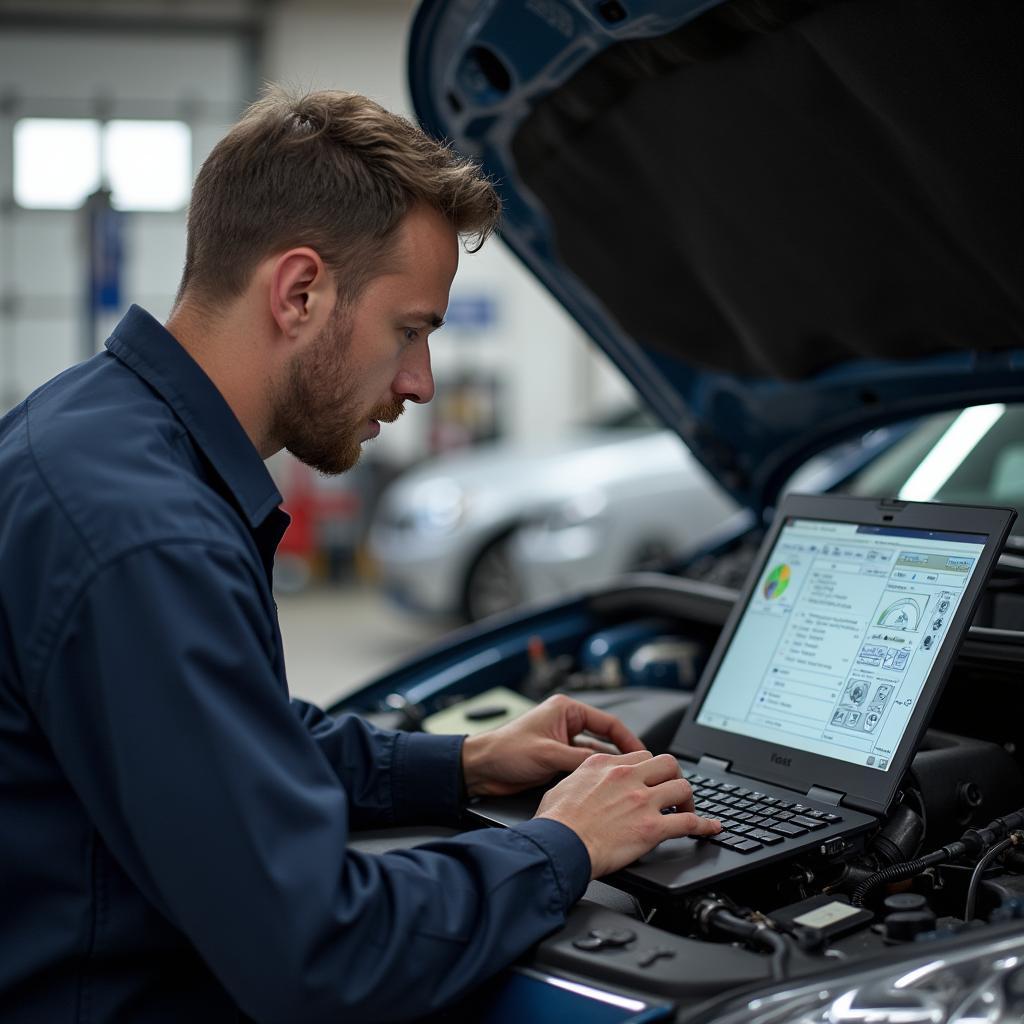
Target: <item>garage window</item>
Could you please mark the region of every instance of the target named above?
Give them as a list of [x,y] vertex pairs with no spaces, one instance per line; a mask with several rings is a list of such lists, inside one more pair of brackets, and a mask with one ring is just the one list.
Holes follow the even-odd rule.
[[112,192],[112,205],[121,210],[179,210],[186,205],[191,183],[191,131],[184,122],[169,120],[112,120],[104,122],[92,119],[22,118],[14,125],[14,198],[19,207],[35,209],[75,209],[105,181]]

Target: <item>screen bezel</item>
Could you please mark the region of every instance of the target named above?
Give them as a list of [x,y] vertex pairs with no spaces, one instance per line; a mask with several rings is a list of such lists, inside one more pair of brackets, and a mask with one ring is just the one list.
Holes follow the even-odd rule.
[[[670,746],[671,753],[694,761],[706,755],[728,763],[732,772],[806,793],[812,784],[842,793],[843,804],[873,813],[883,813],[893,799],[937,703],[988,578],[1017,514],[1014,509],[917,502],[884,501],[848,496],[790,494],[782,502],[701,677],[694,698]],[[741,616],[758,584],[784,525],[790,518],[984,535],[985,541],[975,570],[938,648],[928,677],[888,770],[884,771],[726,731],[697,723],[697,718],[737,628]],[[771,761],[772,753],[789,759],[788,766]]]

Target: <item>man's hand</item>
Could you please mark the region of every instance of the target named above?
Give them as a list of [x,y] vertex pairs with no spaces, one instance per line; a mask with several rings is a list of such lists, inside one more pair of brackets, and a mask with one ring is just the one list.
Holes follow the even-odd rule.
[[555,695],[510,723],[492,731],[469,737],[464,742],[462,755],[465,780],[469,795],[508,795],[548,782],[558,773],[572,772],[597,750],[617,749],[625,753],[641,751],[643,744],[625,725],[612,715],[561,695]]
[[[647,750],[621,755],[594,754],[576,771],[545,794],[536,816],[556,820],[571,828],[582,840],[590,856],[592,878],[597,878],[623,867],[646,853],[663,840],[690,835],[699,836],[713,835],[721,830],[721,823],[695,815],[691,786],[680,775],[679,763],[669,754],[653,757]],[[663,809],[674,807],[678,813],[662,813]]]

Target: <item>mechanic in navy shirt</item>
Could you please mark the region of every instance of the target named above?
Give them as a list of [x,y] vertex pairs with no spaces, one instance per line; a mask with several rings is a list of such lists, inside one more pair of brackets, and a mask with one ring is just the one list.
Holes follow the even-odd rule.
[[[590,879],[619,868],[670,836],[717,831],[717,825],[694,816],[690,789],[670,756],[652,757],[618,720],[560,696],[500,730],[469,739],[377,731],[353,716],[334,718],[289,697],[271,582],[273,554],[288,521],[263,460],[283,448],[325,473],[341,473],[406,402],[428,402],[433,395],[427,336],[440,322],[457,265],[459,236],[484,240],[498,218],[497,194],[472,166],[362,96],[328,92],[293,98],[271,89],[215,148],[198,175],[189,214],[186,266],[178,301],[166,328],[134,306],[100,354],[49,381],[0,422],[0,1020],[12,1022],[345,1021],[413,1018],[443,1005],[503,967],[561,922]],[[515,829],[475,831],[413,850],[370,856],[346,848],[352,829],[457,820],[462,793],[509,793],[548,781],[557,772],[573,772],[547,794],[535,819]],[[592,753],[583,733],[604,736],[624,753]]]

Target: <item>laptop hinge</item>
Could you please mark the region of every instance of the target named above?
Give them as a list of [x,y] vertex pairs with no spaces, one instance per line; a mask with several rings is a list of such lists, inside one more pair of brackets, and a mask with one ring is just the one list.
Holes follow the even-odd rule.
[[815,785],[813,785],[807,792],[808,798],[832,805],[839,806],[845,794]]
[[707,755],[702,755],[698,762],[698,767],[711,771],[724,772],[728,771],[731,763],[724,760]]

